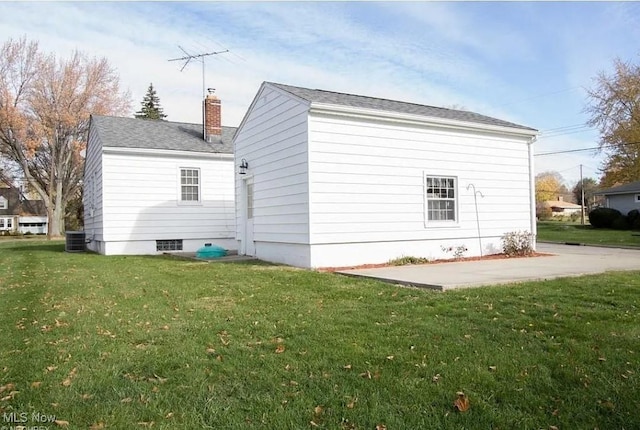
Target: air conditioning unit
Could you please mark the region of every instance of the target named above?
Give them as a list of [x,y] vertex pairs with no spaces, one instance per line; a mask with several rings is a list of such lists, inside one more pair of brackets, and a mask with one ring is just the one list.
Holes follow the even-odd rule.
[[65,252],[83,252],[86,250],[85,235],[85,231],[67,231],[66,234]]

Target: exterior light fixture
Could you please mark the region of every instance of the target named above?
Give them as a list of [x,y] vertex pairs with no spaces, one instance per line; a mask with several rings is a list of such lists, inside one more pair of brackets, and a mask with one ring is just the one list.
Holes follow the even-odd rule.
[[243,158],[239,167],[239,174],[243,175],[247,173],[246,172],[248,168],[248,162]]

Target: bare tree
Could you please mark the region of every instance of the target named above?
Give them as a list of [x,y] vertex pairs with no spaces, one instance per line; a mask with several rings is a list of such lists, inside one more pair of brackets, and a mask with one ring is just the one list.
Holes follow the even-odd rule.
[[601,181],[603,186],[612,186],[616,184],[634,181],[640,179],[640,66],[629,63],[616,59],[614,63],[614,71],[612,75],[608,75],[603,72],[599,74],[595,80],[595,87],[588,91],[589,103],[585,111],[591,115],[588,125],[598,127],[600,134],[600,147],[608,155],[602,169],[604,176]]
[[54,56],[40,54],[37,42],[27,42],[26,37],[19,40],[9,39],[0,50],[0,153],[18,165],[26,181],[35,189],[45,202],[49,219],[49,237],[59,235],[63,232],[65,210],[70,198],[78,194],[83,174],[83,160],[80,152],[85,148],[90,114],[124,114],[130,107],[130,97],[128,93],[121,93],[119,86],[119,77],[106,59],[90,58],[79,52],[74,52],[69,59],[58,59]]

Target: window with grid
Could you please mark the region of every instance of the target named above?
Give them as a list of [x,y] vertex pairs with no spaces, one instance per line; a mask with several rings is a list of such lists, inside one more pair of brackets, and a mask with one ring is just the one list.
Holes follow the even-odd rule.
[[180,238],[176,240],[156,240],[156,247],[157,251],[183,251],[183,242]]
[[0,209],[7,209],[8,207],[8,203],[7,199],[2,196],[0,196]]
[[254,186],[252,181],[247,181],[247,219],[252,219],[254,215],[254,195],[253,186]]
[[181,197],[181,201],[186,202],[200,202],[200,182],[199,178],[201,170],[193,168],[182,168],[180,171]]
[[4,228],[5,224],[5,220],[2,218],[0,218],[0,228]]
[[426,186],[427,221],[456,221],[456,200],[457,196],[456,189],[456,177],[425,176]]

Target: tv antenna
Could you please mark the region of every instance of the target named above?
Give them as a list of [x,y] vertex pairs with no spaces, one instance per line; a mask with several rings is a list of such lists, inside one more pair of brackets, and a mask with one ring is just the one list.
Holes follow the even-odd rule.
[[186,55],[182,57],[178,58],[170,59],[167,61],[185,61],[180,71],[182,72],[187,65],[188,65],[190,61],[196,59],[200,58],[202,65],[202,89],[203,97],[206,95],[205,90],[205,57],[212,55],[216,55],[229,52],[229,50],[211,52],[193,55],[187,52],[185,49],[178,45],[178,46]]

